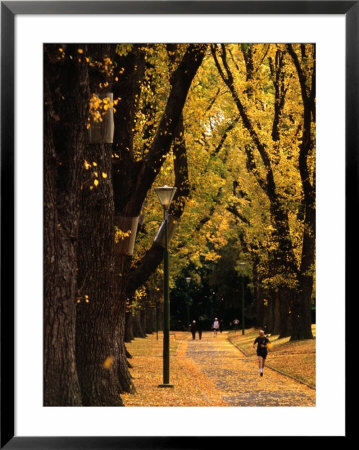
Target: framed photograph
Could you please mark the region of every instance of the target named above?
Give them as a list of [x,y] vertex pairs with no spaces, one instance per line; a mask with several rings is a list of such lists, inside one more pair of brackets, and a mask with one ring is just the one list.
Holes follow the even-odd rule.
[[[359,1],[127,1],[1,1],[1,449],[96,449],[199,448],[217,445],[237,444],[237,440],[249,437],[348,437],[346,418],[346,300],[354,291],[354,277],[349,276],[348,269],[353,262],[358,240],[353,214],[358,202],[358,159]],[[200,80],[197,88],[213,93],[213,103],[222,97],[223,110],[230,111],[225,121],[219,111],[208,124],[208,135],[217,127],[224,133],[217,152],[239,120],[244,123],[243,142],[243,164],[260,184],[264,172],[268,190],[270,166],[266,166],[265,149],[260,143],[265,131],[259,126],[256,132],[246,120],[252,99],[258,114],[266,114],[267,102],[253,93],[262,89],[255,82],[242,92],[250,102],[236,101],[235,82],[239,93],[242,81],[233,81],[231,70],[237,67],[234,43],[243,59],[243,79],[250,80],[252,50],[259,59],[269,58],[263,77],[270,77],[275,88],[269,92],[277,105],[273,109],[279,122],[284,106],[284,98],[293,105],[293,114],[283,114],[284,134],[293,133],[292,141],[301,148],[305,145],[305,126],[296,122],[295,94],[300,98],[296,104],[309,110],[309,134],[315,130],[314,147],[308,144],[316,208],[312,225],[316,233],[314,271],[316,318],[316,389],[314,402],[282,403],[224,403],[217,406],[165,404],[117,404],[110,399],[103,402],[101,394],[84,395],[83,385],[97,373],[90,371],[88,361],[77,358],[77,365],[85,368],[81,374],[74,361],[62,355],[53,355],[54,359],[64,358],[70,374],[77,371],[82,399],[74,393],[68,401],[68,385],[74,381],[45,362],[50,348],[62,351],[68,343],[56,348],[54,341],[58,324],[50,318],[58,313],[65,321],[74,313],[81,329],[81,315],[94,319],[85,333],[72,334],[72,346],[90,346],[89,333],[97,326],[101,308],[86,316],[91,297],[77,286],[72,303],[66,303],[67,292],[62,295],[65,302],[44,311],[44,297],[53,295],[43,278],[60,275],[47,272],[52,256],[64,250],[63,242],[57,242],[65,224],[77,226],[81,216],[64,217],[80,197],[58,208],[60,232],[49,239],[51,191],[51,164],[68,167],[65,154],[52,160],[48,142],[60,142],[66,148],[63,130],[69,130],[80,149],[77,121],[85,121],[90,142],[103,149],[114,142],[110,111],[121,106],[119,93],[107,93],[104,71],[117,81],[133,62],[125,57],[135,45],[152,56],[152,45],[166,45],[163,52],[176,70],[177,78],[168,76],[168,87],[187,82],[192,69],[207,51],[218,78],[207,85]],[[92,191],[113,179],[122,193],[127,188],[111,164],[105,169],[94,156],[85,157],[81,149],[81,161],[75,162],[86,174],[67,190]],[[116,210],[121,201],[114,195],[112,204],[117,220],[116,237],[121,243],[107,252],[120,251],[124,262],[132,253],[136,234],[144,199],[125,216]],[[74,99],[88,89],[88,72],[96,82],[97,96],[91,97],[90,112],[77,109]],[[287,53],[297,84],[297,93],[282,81],[283,48]],[[97,44],[113,46],[123,65],[92,56],[102,52]],[[77,278],[85,277],[69,253],[60,274],[64,280],[78,270]],[[169,216],[165,207],[164,221],[154,240],[165,253],[169,242],[160,236]],[[148,132],[139,115],[134,115],[134,130],[143,137]],[[109,374],[117,360],[108,352],[102,363]],[[262,159],[258,171],[251,155],[251,145],[255,145]],[[244,312],[238,309],[234,325],[230,321],[227,328],[240,329]],[[149,135],[149,141],[178,131],[159,127],[158,135]],[[66,57],[77,61],[76,72],[60,62]],[[163,387],[171,388],[163,355]],[[194,280],[188,272],[186,276],[179,299]],[[189,142],[194,146],[207,140],[204,132]],[[141,114],[151,114],[151,102],[141,104]],[[111,157],[126,161],[126,154],[111,150]],[[100,253],[104,246],[93,241],[90,251]],[[76,241],[78,234],[66,230],[66,239]],[[236,268],[244,281],[245,269],[243,261]],[[61,112],[71,119],[59,128]],[[151,77],[147,77],[146,91],[151,99]],[[239,196],[240,187],[233,181],[233,195]],[[233,95],[233,113],[225,101]],[[184,322],[190,318],[189,309],[183,309]],[[56,101],[61,102],[49,112],[48,104]],[[76,243],[76,249],[87,251],[83,243]],[[272,139],[281,131],[273,125]],[[53,180],[58,184],[67,181],[64,176]],[[165,265],[164,297],[168,287]],[[169,91],[160,91],[162,102]],[[245,380],[244,371],[234,375]],[[72,101],[60,105],[67,95]],[[154,162],[150,170],[161,171]],[[181,119],[172,108],[176,123]],[[110,260],[108,268],[102,272],[114,270]],[[55,126],[48,130],[45,124],[51,122]],[[196,330],[191,317],[194,340]],[[232,134],[232,143],[240,135]],[[158,148],[167,145],[164,138]],[[208,251],[208,259],[217,257]],[[259,428],[258,416],[264,417]],[[159,72],[152,75],[159,82]]]

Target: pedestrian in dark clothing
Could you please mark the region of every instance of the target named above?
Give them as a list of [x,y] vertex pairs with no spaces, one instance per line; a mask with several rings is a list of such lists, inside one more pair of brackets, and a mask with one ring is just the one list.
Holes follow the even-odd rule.
[[193,340],[195,340],[195,334],[197,329],[197,325],[195,320],[193,320],[190,326],[190,328],[192,335]]
[[196,323],[196,327],[198,332],[199,338],[200,341],[202,337],[202,333],[203,329],[202,323],[200,319],[198,319]]
[[255,340],[253,344],[253,348],[257,343],[257,352],[259,367],[260,376],[263,376],[263,370],[265,365],[265,361],[268,352],[267,347],[270,342],[268,338],[264,335],[264,331],[260,329],[259,334],[259,335]]

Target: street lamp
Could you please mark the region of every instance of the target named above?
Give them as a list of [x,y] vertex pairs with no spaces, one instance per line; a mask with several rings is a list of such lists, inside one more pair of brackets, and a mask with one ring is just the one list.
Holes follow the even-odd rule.
[[163,384],[160,384],[159,387],[172,387],[174,386],[169,384],[169,361],[169,342],[170,320],[169,290],[169,266],[168,243],[168,211],[176,191],[176,187],[170,187],[166,185],[164,186],[155,188],[155,191],[163,208],[164,212],[165,239],[164,260],[164,313],[163,336]]
[[242,288],[242,331],[242,335],[246,334],[245,333],[245,317],[244,306],[245,302],[244,291],[244,274],[246,267],[246,263],[244,262],[240,262],[239,265],[241,274]]

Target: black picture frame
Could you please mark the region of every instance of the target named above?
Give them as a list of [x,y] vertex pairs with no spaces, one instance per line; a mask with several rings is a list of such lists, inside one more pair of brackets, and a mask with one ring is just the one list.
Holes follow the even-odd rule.
[[[119,449],[199,448],[232,445],[240,437],[165,437],[35,437],[15,436],[14,431],[15,414],[14,395],[14,284],[15,280],[14,265],[14,150],[14,97],[15,93],[14,76],[14,50],[15,16],[19,14],[264,14],[332,14],[345,15],[346,29],[346,198],[345,228],[346,238],[345,260],[347,269],[351,265],[358,248],[358,231],[354,215],[358,202],[359,183],[358,176],[359,134],[357,130],[359,122],[359,1],[200,1],[150,1],[1,1],[1,437],[0,448],[15,449]],[[346,298],[354,289],[355,278],[346,269]],[[349,437],[347,429],[345,438]]]

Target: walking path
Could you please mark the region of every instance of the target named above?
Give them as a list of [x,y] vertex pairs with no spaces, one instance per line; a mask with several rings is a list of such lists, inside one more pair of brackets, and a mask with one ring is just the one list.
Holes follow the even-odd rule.
[[[225,406],[315,406],[315,390],[304,385],[265,366],[263,378],[259,376],[257,357],[254,349],[252,355],[247,357],[228,341],[226,332],[220,333],[215,338],[212,332],[205,332],[200,340],[189,337],[183,341],[176,355],[184,369],[191,366],[191,371],[195,370],[199,373],[196,382],[200,383],[201,376],[209,379],[214,386],[214,390],[218,400]],[[270,361],[270,352],[266,360]],[[208,398],[208,403],[211,404],[211,398]],[[213,397],[213,389],[211,392]]]

